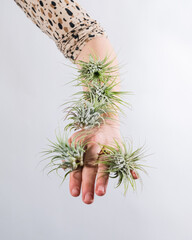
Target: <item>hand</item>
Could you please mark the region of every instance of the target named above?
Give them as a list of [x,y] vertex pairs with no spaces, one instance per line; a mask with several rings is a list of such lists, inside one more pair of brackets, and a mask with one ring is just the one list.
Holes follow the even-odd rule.
[[[102,164],[92,166],[98,158],[98,155],[101,150],[101,148],[97,143],[109,145],[114,145],[114,137],[120,144],[121,140],[121,136],[120,135],[119,124],[110,124],[102,125],[98,128],[93,129],[91,133],[85,137],[84,141],[87,142],[93,141],[93,143],[88,143],[84,156],[84,161],[85,165],[81,170],[77,170],[70,173],[70,179],[69,186],[71,195],[75,197],[79,196],[82,188],[82,199],[84,203],[89,204],[93,203],[94,199],[94,192],[99,196],[103,196],[106,192],[109,176],[107,173],[103,174],[103,171],[106,167]],[[81,134],[85,134],[87,130],[80,130],[75,133],[69,138],[69,144],[75,136]],[[134,179],[138,178],[135,172],[133,170],[131,173]],[[78,141],[79,137],[80,136],[76,137],[76,141]],[[95,185],[95,179],[96,181],[96,188]],[[96,178],[97,175],[97,180]]]

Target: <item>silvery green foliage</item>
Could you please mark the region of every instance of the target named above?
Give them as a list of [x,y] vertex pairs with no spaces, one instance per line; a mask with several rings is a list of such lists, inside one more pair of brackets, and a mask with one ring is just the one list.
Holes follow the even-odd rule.
[[90,58],[90,61],[82,68],[81,72],[83,75],[87,80],[91,80],[95,78],[98,78],[100,75],[102,71],[102,63],[100,61],[96,61],[96,63],[91,56]]
[[118,113],[118,111],[122,111],[120,112],[125,113],[121,110],[120,105],[122,105],[128,107],[130,107],[130,104],[122,99],[122,95],[129,94],[131,94],[131,92],[125,91],[114,91],[113,89],[116,85],[120,84],[114,80],[109,83],[108,81],[107,81],[103,83],[99,83],[95,81],[90,82],[84,81],[84,83],[82,83],[82,87],[86,87],[87,89],[86,91],[82,91],[78,92],[75,94],[73,95],[80,95],[81,93],[81,98],[89,101],[93,101],[95,100],[100,103],[101,103],[106,106],[110,109],[113,109],[114,112]]
[[56,133],[56,142],[53,142],[49,140],[50,144],[47,146],[49,146],[49,150],[43,151],[44,152],[44,156],[47,156],[46,160],[47,159],[51,159],[50,163],[45,167],[51,167],[52,169],[48,174],[53,171],[57,171],[62,168],[63,169],[68,172],[65,175],[65,177],[71,172],[83,166],[83,157],[85,144],[82,143],[82,137],[77,141],[75,143],[75,137],[72,141],[70,145],[69,143],[67,134],[63,135],[64,136],[59,135],[59,137]]
[[118,65],[110,66],[113,62],[114,60],[113,58],[112,60],[107,62],[107,61],[109,58],[108,56],[104,56],[106,57],[102,60],[101,60],[96,56],[92,56],[90,53],[89,57],[89,61],[88,62],[81,60],[78,61],[78,63],[81,67],[82,68],[78,69],[79,77],[78,75],[77,80],[80,80],[80,84],[85,78],[85,80],[90,82],[95,80],[96,81],[101,81],[101,82],[105,81],[106,76],[107,77],[110,77],[112,80],[115,76],[116,78],[117,71],[119,70],[119,66]]
[[81,129],[90,129],[94,127],[98,127],[103,123],[105,122],[105,118],[102,115],[102,114],[107,113],[107,108],[106,110],[105,106],[100,104],[96,101],[91,102],[83,99],[81,101],[77,101],[75,104],[70,107],[66,117],[68,120],[72,120],[72,122],[68,124],[65,128],[65,130],[72,129],[76,130]]
[[90,87],[90,92],[88,92],[86,93],[90,95],[90,99],[93,99],[93,97],[96,97],[99,102],[103,102],[108,103],[109,101],[109,95],[105,94],[108,92],[106,92],[107,86],[105,85],[100,85],[94,84],[94,85]]
[[144,172],[147,173],[143,167],[146,166],[139,163],[144,157],[143,150],[143,146],[133,151],[132,145],[126,146],[126,142],[121,142],[121,146],[115,139],[115,143],[114,146],[102,145],[104,149],[98,162],[98,163],[102,163],[106,165],[108,169],[104,171],[110,174],[108,175],[113,178],[118,178],[118,180],[117,187],[121,185],[122,182],[124,182],[124,194],[126,194],[127,190],[130,183],[134,191],[136,188],[136,181],[131,173],[133,171],[134,171],[141,181],[141,178],[138,171],[139,170]]
[[91,54],[89,57],[89,61],[87,62],[80,60],[79,63],[82,69],[78,69],[79,75],[76,80],[77,80],[77,84],[74,86],[81,86],[87,89],[85,91],[81,91],[73,95],[82,94],[82,98],[86,100],[91,101],[95,99],[99,102],[106,104],[108,108],[113,109],[117,114],[120,110],[124,115],[124,113],[121,109],[120,105],[127,106],[125,107],[130,107],[130,104],[122,99],[122,95],[129,94],[132,92],[124,91],[114,91],[114,87],[118,85],[120,81],[117,81],[119,66],[115,65],[110,66],[114,60],[109,61],[109,57],[107,56],[102,60],[98,59],[95,55],[95,59]]
[[[94,58],[90,54],[88,63],[80,60],[78,62],[82,69],[78,69],[79,76],[74,80],[79,81],[76,85],[77,86],[87,87],[87,91],[82,91],[75,94],[82,94],[81,98],[76,101],[70,106],[65,109],[67,113],[65,119],[72,121],[65,127],[65,131],[68,130],[91,129],[95,127],[100,127],[101,124],[105,123],[105,119],[110,118],[111,120],[115,120],[109,117],[108,113],[116,114],[119,109],[120,111],[119,104],[129,107],[129,104],[121,99],[121,94],[128,94],[131,92],[115,91],[113,89],[117,84],[116,79],[119,66],[110,66],[113,60],[107,62],[108,58],[107,55],[102,61],[96,57]],[[146,172],[143,167],[146,166],[139,163],[143,156],[143,147],[139,148],[133,152],[132,146],[127,147],[124,141],[121,146],[116,140],[114,146],[102,145],[105,150],[100,152],[100,157],[98,163],[106,164],[106,169],[104,172],[108,173],[111,178],[118,178],[117,188],[124,181],[125,195],[130,183],[134,191],[137,185],[131,171],[134,171],[141,181],[138,170]],[[54,143],[50,141],[51,145],[49,145],[51,149],[45,152],[52,161],[47,166],[53,168],[49,173],[55,170],[57,171],[61,168],[67,171],[63,180],[64,180],[69,173],[83,166],[83,157],[85,150],[85,143],[84,145],[80,142],[75,143],[75,139],[73,139],[72,143],[69,145],[67,136],[66,138],[56,136],[58,141]]]

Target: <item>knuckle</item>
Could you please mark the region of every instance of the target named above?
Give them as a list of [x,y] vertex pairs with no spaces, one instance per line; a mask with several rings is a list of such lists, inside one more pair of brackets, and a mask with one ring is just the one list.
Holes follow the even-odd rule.
[[75,171],[71,173],[71,180],[80,181],[81,179],[81,172],[77,171]]

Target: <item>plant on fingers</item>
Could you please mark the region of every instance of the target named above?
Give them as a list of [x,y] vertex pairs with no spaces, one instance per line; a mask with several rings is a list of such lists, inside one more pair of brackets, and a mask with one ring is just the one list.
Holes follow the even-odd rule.
[[77,142],[75,137],[72,139],[71,143],[69,143],[68,138],[68,134],[64,133],[61,137],[61,134],[57,135],[56,133],[56,140],[57,141],[53,142],[48,139],[48,141],[51,143],[47,146],[49,146],[49,150],[47,150],[43,151],[44,155],[42,156],[48,156],[44,159],[50,159],[49,165],[47,163],[46,168],[51,168],[51,169],[48,173],[48,174],[54,171],[58,172],[59,169],[63,169],[66,173],[64,177],[63,181],[69,173],[82,167],[83,165],[83,155],[85,151],[86,142],[83,142],[84,136],[81,136]]
[[98,162],[97,160],[97,164],[101,163],[105,165],[106,166],[106,170],[104,170],[104,173],[108,173],[110,178],[118,178],[118,182],[116,187],[120,186],[123,181],[124,185],[124,195],[127,192],[129,184],[132,186],[133,190],[136,190],[136,181],[134,175],[131,173],[135,172],[137,176],[140,180],[141,182],[141,176],[139,175],[139,171],[141,171],[145,173],[147,173],[145,169],[146,165],[140,164],[141,160],[145,157],[144,155],[143,146],[139,148],[134,151],[133,150],[132,144],[127,145],[125,141],[123,141],[119,144],[116,140],[114,140],[115,144],[112,146],[105,145],[101,145],[102,147],[102,151],[100,152],[100,156]]

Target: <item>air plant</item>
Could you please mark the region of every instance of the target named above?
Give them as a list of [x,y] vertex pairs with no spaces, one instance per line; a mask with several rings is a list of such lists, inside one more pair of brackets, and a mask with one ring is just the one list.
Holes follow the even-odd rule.
[[64,109],[64,111],[68,111],[65,117],[65,119],[72,120],[72,122],[67,125],[66,124],[65,130],[72,129],[76,130],[83,129],[90,129],[96,127],[100,127],[100,125],[105,123],[105,119],[109,119],[113,120],[113,118],[109,117],[109,113],[113,114],[113,111],[112,111],[106,107],[106,105],[102,103],[102,104],[97,101],[96,99],[93,101],[89,101],[82,99],[82,100],[75,102],[71,106]]
[[54,171],[59,175],[58,172],[59,169],[63,169],[66,173],[63,179],[63,181],[64,181],[67,175],[71,172],[78,169],[82,168],[83,164],[83,155],[85,151],[85,148],[86,144],[83,140],[85,136],[81,136],[77,142],[75,138],[79,135],[72,139],[71,143],[69,143],[68,138],[68,134],[65,132],[66,133],[61,136],[61,134],[56,134],[56,140],[57,141],[53,142],[48,139],[48,141],[51,143],[47,146],[49,146],[49,150],[47,150],[43,151],[44,155],[42,156],[48,156],[43,160],[48,159],[50,159],[50,161],[46,166],[45,168],[51,168],[51,170],[47,173],[49,174]]
[[114,62],[115,58],[109,61],[108,62],[109,56],[108,58],[107,54],[103,60],[99,60],[101,59],[95,55],[91,55],[90,53],[89,57],[89,61],[78,60],[77,64],[81,67],[79,68],[81,69],[77,68],[78,73],[78,77],[75,79],[80,83],[76,85],[80,85],[83,81],[87,81],[92,82],[92,81],[101,83],[106,81],[106,78],[110,77],[112,79],[117,77],[118,75],[118,71],[120,68],[118,64],[110,66]]
[[123,113],[119,105],[122,105],[128,107],[132,106],[127,102],[125,101],[121,98],[122,95],[131,94],[131,92],[129,91],[114,91],[114,87],[118,85],[120,83],[115,81],[117,79],[113,79],[112,81],[109,80],[111,79],[107,77],[108,81],[107,80],[103,83],[98,83],[93,81],[92,83],[84,81],[81,85],[88,90],[85,91],[80,91],[74,94],[75,95],[82,95],[81,98],[86,100],[88,101],[92,101],[96,99],[99,102],[105,105],[107,105],[108,108],[112,109],[117,112],[117,111],[121,111]]
[[108,173],[110,178],[118,178],[118,182],[115,188],[119,187],[124,181],[124,194],[125,196],[128,189],[129,184],[132,186],[133,190],[136,190],[136,182],[135,178],[132,173],[135,172],[136,175],[140,180],[142,184],[141,176],[140,176],[138,171],[141,171],[147,174],[146,170],[142,167],[146,167],[147,166],[140,163],[142,159],[147,156],[144,156],[144,150],[143,146],[133,151],[133,147],[131,143],[130,142],[128,147],[126,143],[127,142],[123,141],[122,141],[120,145],[115,139],[114,142],[114,146],[104,145],[99,144],[102,146],[102,151],[100,152],[100,156],[98,162],[97,160],[97,164],[101,163],[105,165],[107,169],[102,172],[105,173],[103,174]]

